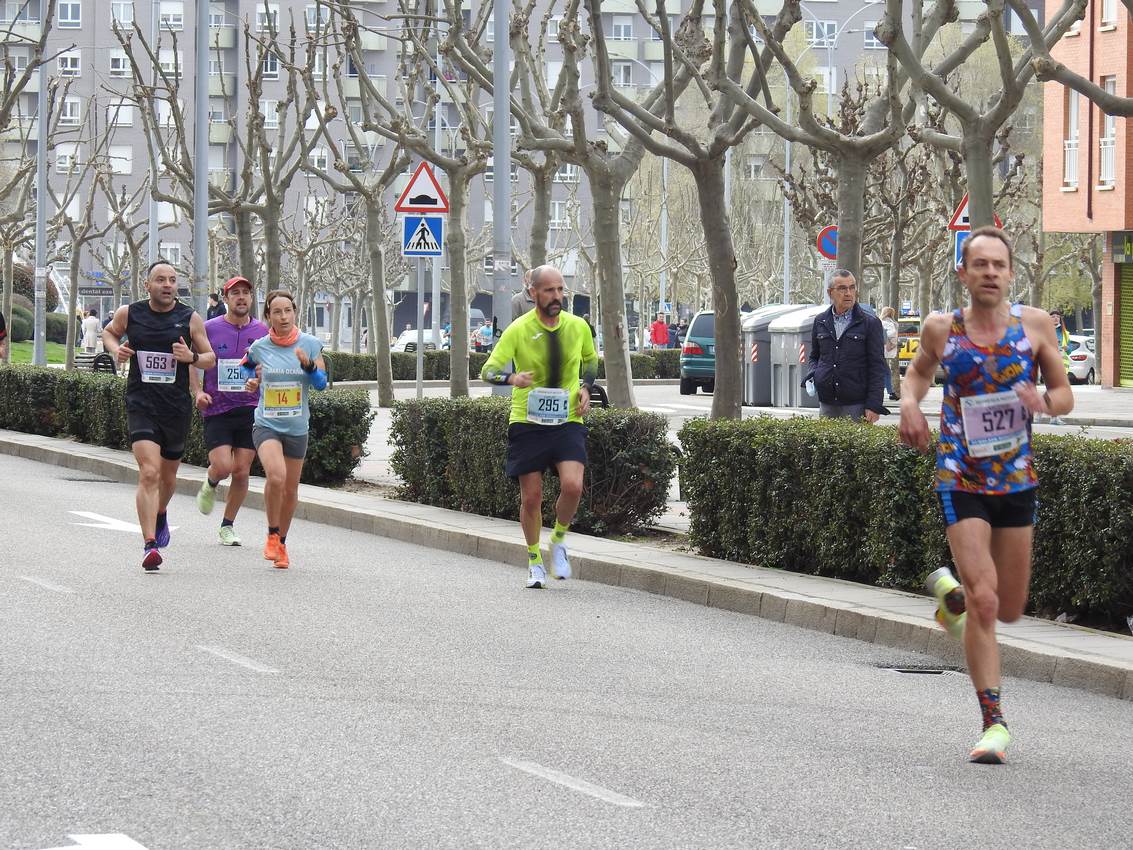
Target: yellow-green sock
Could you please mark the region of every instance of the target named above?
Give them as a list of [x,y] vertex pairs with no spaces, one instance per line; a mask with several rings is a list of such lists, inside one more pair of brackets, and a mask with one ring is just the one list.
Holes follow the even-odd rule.
[[528,545],[528,552],[529,564],[541,564],[542,560],[539,543]]
[[565,535],[570,525],[565,525],[556,520],[553,532],[550,539],[552,543],[561,544],[565,538]]

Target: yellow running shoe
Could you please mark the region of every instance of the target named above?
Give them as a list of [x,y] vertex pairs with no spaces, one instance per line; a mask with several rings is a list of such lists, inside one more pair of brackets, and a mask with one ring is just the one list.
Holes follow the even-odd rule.
[[939,625],[957,640],[963,640],[966,617],[965,602],[961,586],[947,567],[941,567],[929,575],[926,581],[926,587],[937,599],[938,605],[934,616]]
[[1005,764],[1005,752],[1010,742],[1010,736],[1006,726],[997,723],[990,726],[985,730],[980,740],[970,754],[970,761],[974,763],[987,764]]

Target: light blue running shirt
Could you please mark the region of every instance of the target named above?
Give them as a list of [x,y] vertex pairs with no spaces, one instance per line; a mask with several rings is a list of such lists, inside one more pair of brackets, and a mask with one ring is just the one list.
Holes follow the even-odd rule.
[[303,370],[294,349],[301,346],[313,362],[321,353],[324,345],[315,337],[302,332],[297,342],[290,346],[278,346],[267,336],[257,339],[248,350],[248,355],[255,364],[262,366],[260,392],[254,420],[255,424],[285,435],[301,436],[309,432],[309,397],[312,389],[310,375]]

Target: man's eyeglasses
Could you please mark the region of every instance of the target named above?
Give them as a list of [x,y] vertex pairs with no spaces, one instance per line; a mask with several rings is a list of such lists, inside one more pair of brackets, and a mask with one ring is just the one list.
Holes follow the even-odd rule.
[[846,285],[833,287],[832,288],[833,291],[838,293],[845,294],[851,293],[856,291],[856,284],[850,284],[852,285],[844,286]]

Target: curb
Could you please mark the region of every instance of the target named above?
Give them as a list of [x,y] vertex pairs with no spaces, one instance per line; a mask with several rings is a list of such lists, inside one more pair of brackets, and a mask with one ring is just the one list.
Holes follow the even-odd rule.
[[[578,579],[638,590],[897,649],[926,653],[952,665],[965,663],[960,645],[933,624],[925,596],[837,580],[746,565],[577,534],[573,539],[572,562]],[[515,522],[302,484],[296,518],[505,563],[524,564],[527,553]],[[1015,634],[1009,624],[999,636],[1004,675],[1069,687],[1133,701],[1133,639],[1032,618],[1022,618]],[[0,429],[0,453],[96,474],[122,483],[136,483],[138,473],[128,452]],[[194,496],[204,478],[204,469],[183,466],[177,477],[177,493]],[[245,504],[261,510],[263,506],[263,481],[253,477]],[[1088,643],[1111,654],[1054,646],[1052,640]]]
[[[379,387],[376,381],[337,381],[333,383],[334,387],[375,390]],[[679,379],[634,379],[633,386],[679,386]],[[437,389],[450,387],[450,380],[426,380],[422,382],[423,388]],[[394,380],[393,389],[412,389],[416,387],[416,380]],[[469,387],[486,387],[491,386],[480,379],[470,380]]]

